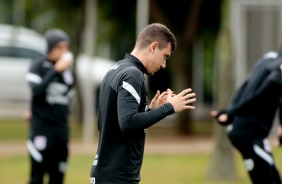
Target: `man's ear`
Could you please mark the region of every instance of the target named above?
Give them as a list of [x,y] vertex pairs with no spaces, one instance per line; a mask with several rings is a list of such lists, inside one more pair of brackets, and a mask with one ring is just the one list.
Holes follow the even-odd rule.
[[150,46],[150,49],[153,53],[158,47],[158,42],[154,41],[155,42],[152,42]]

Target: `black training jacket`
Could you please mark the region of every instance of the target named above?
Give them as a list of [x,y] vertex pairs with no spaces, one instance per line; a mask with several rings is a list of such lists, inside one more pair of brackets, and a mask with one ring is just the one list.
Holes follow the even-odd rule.
[[[277,109],[282,107],[282,104],[280,100],[282,93],[282,77],[281,73],[282,55],[282,51],[278,52],[270,52],[266,54],[256,63],[252,69],[248,78],[247,79],[235,94],[227,111],[227,113],[231,119],[236,118],[236,122],[243,122],[246,127],[247,125],[249,129],[255,128],[259,127],[266,136],[271,129],[274,117]],[[253,125],[248,125],[249,122]]]
[[145,129],[156,123],[160,120],[175,112],[172,105],[168,103],[156,109],[149,111],[144,111],[147,104],[147,92],[144,74],[146,70],[142,63],[135,57],[130,54],[126,54],[124,59],[112,66],[104,78],[101,85],[100,90],[98,120],[98,129],[100,133],[98,149],[93,164],[91,172],[91,181],[95,181],[95,184],[106,184],[136,183],[140,181],[140,172],[143,156],[146,131]]
[[32,94],[31,99],[31,110],[32,114],[31,125],[31,136],[35,134],[42,134],[47,135],[52,133],[57,130],[63,134],[68,132],[68,124],[67,126],[69,111],[69,106],[74,93],[73,88],[73,74],[71,69],[68,69],[61,73],[55,71],[53,62],[48,61],[46,57],[41,57],[33,61],[28,72],[26,76],[26,80],[28,81]]

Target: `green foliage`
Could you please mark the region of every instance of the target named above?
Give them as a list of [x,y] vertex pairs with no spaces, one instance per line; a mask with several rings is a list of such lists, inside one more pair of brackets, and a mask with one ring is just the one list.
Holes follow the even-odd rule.
[[207,31],[204,35],[203,33],[203,45],[204,49],[203,53],[204,57],[203,69],[203,78],[204,96],[204,101],[207,102],[211,103],[213,100],[213,95],[214,97],[213,90],[214,84],[215,82],[214,75],[215,52],[215,47],[216,39],[215,35],[212,34],[208,32]]
[[[110,58],[114,60],[119,60],[123,58],[126,52],[131,52],[134,46],[136,37],[135,32],[136,20],[136,1],[128,0],[119,1],[113,0],[99,0],[98,18],[97,31],[98,35],[97,36],[97,47],[106,43],[110,46],[111,49]],[[125,8],[126,12],[121,10]]]

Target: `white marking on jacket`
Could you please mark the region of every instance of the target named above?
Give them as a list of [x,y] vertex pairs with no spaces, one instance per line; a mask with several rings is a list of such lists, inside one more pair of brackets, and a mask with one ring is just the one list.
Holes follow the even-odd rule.
[[30,140],[28,140],[27,143],[27,147],[29,152],[34,160],[40,163],[41,161],[42,163],[43,158],[41,154],[35,147],[32,141]]
[[256,145],[253,146],[253,147],[256,154],[259,156],[269,164],[272,165],[274,164],[274,161],[270,155],[264,150],[258,146]]
[[138,104],[140,104],[140,97],[136,91],[133,86],[128,83],[124,81],[123,82],[122,88],[123,87],[125,89],[137,100]]
[[40,84],[42,82],[42,78],[40,76],[33,73],[27,73],[26,75],[26,79],[29,83],[30,82],[37,84]]

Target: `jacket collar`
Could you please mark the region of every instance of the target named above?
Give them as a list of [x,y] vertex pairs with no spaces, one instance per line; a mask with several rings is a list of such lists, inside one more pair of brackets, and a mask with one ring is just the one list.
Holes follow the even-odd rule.
[[132,64],[138,68],[138,69],[144,73],[147,73],[146,69],[142,62],[137,58],[129,53],[126,53],[125,55],[125,59],[131,62],[132,62]]

